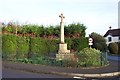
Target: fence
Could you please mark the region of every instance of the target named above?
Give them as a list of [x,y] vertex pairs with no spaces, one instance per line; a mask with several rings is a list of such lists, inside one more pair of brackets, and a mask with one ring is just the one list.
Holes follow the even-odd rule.
[[106,52],[101,52],[101,67],[103,65],[107,65],[108,63],[108,57],[107,59],[108,53]]

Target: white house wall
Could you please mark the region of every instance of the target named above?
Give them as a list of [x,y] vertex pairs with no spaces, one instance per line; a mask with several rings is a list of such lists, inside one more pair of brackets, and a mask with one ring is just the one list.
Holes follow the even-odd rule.
[[[112,37],[111,35],[107,35],[109,36],[105,37],[107,46],[109,43],[118,42],[119,41],[119,37]],[[108,42],[108,37],[111,37],[112,39],[112,41],[110,42]]]

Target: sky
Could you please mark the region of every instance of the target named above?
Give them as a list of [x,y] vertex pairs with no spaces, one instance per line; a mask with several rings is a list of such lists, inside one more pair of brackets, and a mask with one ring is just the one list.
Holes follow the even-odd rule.
[[29,24],[48,25],[58,25],[60,24],[60,20],[59,16],[62,12],[65,17],[64,21],[65,25],[67,25],[73,23],[78,23],[78,22],[85,25],[87,28],[86,32],[86,36],[88,36],[90,33],[95,32],[99,34],[104,35],[111,25],[112,29],[114,29],[118,28],[118,4],[119,0],[0,0],[0,22],[4,22],[6,23],[11,21],[12,22],[20,23],[25,24],[23,23]]

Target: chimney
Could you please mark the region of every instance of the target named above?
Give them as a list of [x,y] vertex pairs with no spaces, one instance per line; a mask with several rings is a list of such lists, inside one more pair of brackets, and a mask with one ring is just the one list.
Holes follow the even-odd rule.
[[110,25],[109,29],[110,31],[112,27]]

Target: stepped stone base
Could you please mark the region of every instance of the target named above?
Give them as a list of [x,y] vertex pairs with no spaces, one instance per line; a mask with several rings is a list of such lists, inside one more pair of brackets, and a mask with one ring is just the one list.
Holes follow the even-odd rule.
[[74,58],[74,54],[70,53],[70,50],[67,50],[67,44],[65,43],[63,44],[59,44],[59,47],[58,54],[56,54],[56,60],[63,60],[70,59]]
[[67,60],[74,59],[74,54],[70,53],[68,54],[56,54],[56,60]]

